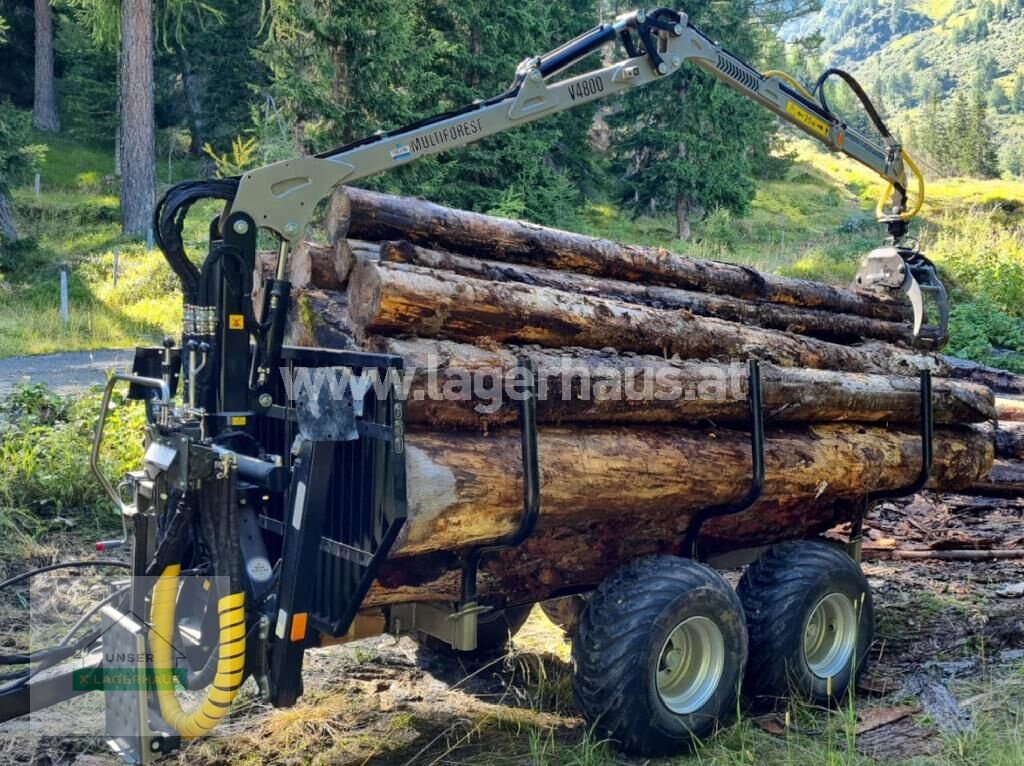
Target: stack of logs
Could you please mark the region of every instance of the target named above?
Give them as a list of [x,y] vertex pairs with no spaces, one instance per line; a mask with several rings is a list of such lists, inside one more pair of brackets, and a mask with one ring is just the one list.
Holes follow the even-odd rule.
[[[406,408],[410,521],[367,603],[456,597],[458,553],[513,530],[522,514],[522,475],[515,403],[423,396],[435,377],[450,394],[484,374],[512,370],[524,356],[532,360],[547,394],[538,401],[542,504],[540,527],[524,546],[486,559],[480,590],[523,600],[595,584],[618,563],[641,554],[679,551],[690,519],[702,509],[740,498],[752,474],[745,362],[761,359],[766,422],[766,479],[762,497],[748,512],[707,522],[701,540],[708,553],[816,533],[852,516],[868,491],[904,487],[917,477],[921,460],[918,374],[926,368],[934,374],[935,456],[931,487],[958,491],[987,480],[993,459],[993,435],[982,426],[997,415],[984,371],[911,347],[909,306],[822,284],[761,273],[747,267],[693,258],[357,189],[340,189],[330,201],[326,245],[303,243],[294,252],[287,272],[294,289],[287,342],[297,345],[359,348],[402,355],[413,380]],[[1024,422],[1012,432],[1018,457],[1024,457]]]

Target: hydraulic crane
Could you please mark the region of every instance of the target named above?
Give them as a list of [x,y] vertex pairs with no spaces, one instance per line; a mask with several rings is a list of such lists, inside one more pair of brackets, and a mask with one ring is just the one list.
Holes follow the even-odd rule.
[[[853,77],[839,70],[827,70],[810,91],[784,72],[759,72],[693,26],[684,13],[659,9],[627,13],[517,67],[511,86],[501,95],[324,153],[280,162],[232,178],[179,184],[160,201],[155,216],[157,242],[182,283],[185,308],[181,344],[137,350],[134,375],[113,377],[108,386],[93,451],[94,470],[125,521],[124,537],[103,547],[132,544],[133,586],[120,600],[103,607],[103,629],[59,648],[23,657],[27,669],[0,687],[0,721],[82,692],[42,672],[51,664],[101,642],[135,658],[139,671],[186,666],[185,686],[207,694],[191,712],[183,712],[171,686],[134,694],[106,690],[110,743],[129,761],[140,762],[214,728],[249,675],[256,677],[262,696],[276,706],[292,704],[301,692],[302,655],[319,637],[353,637],[358,609],[405,521],[404,429],[401,402],[394,391],[290,400],[280,381],[281,367],[341,367],[390,374],[401,371],[401,359],[379,354],[284,347],[290,287],[286,278],[289,250],[300,240],[318,204],[333,188],[477,141],[530,122],[669,77],[686,64],[694,64],[826,146],[866,166],[888,183],[877,209],[890,243],[866,257],[856,281],[861,289],[905,292],[915,309],[914,331],[924,344],[945,337],[946,295],[929,260],[902,243],[924,197],[924,178]],[[130,396],[147,402],[144,466],[114,489],[98,469],[107,402],[118,380],[131,383]],[[493,546],[466,556],[462,601],[451,614],[427,604],[396,606],[378,632],[426,631],[463,650],[475,646],[477,622],[475,579],[480,556]],[[536,524],[538,495],[535,425],[529,403],[522,406],[525,501],[520,532],[493,545],[513,546]],[[194,202],[211,198],[227,202],[210,227],[210,251],[199,268],[187,258],[181,236],[185,218]],[[881,136],[881,143],[846,125],[826,104],[823,84],[837,76],[851,86]],[[258,317],[251,297],[258,231],[262,228],[280,239],[279,258]],[[614,64],[559,79],[566,70],[617,41],[627,56]],[[205,609],[183,611],[182,568],[200,578],[207,600]],[[931,295],[938,311],[937,325],[926,326],[922,291]],[[180,378],[186,391],[180,402],[174,400]]]

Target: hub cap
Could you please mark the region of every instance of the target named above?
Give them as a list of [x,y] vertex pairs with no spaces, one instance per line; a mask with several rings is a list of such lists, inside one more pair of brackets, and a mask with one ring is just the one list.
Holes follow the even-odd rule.
[[720,629],[713,621],[705,617],[695,616],[680,623],[669,635],[660,653],[657,670],[657,690],[663,704],[675,714],[689,714],[702,708],[712,696],[719,685],[725,664],[725,645]]
[[821,599],[809,615],[804,634],[803,650],[806,662],[812,673],[821,678],[835,677],[851,665],[856,644],[858,622],[855,605],[846,595],[832,592]]

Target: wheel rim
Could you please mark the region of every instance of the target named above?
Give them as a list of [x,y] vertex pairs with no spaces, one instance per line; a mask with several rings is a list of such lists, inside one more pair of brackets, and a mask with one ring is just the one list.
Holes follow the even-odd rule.
[[713,621],[705,617],[697,616],[686,619],[670,633],[660,653],[657,670],[657,691],[664,705],[672,712],[678,714],[689,714],[702,708],[716,691],[723,673],[725,662],[725,643],[721,631]]
[[844,594],[832,593],[823,597],[815,606],[808,618],[804,634],[804,656],[811,673],[821,678],[832,678],[851,666],[857,635],[857,616],[854,603]]

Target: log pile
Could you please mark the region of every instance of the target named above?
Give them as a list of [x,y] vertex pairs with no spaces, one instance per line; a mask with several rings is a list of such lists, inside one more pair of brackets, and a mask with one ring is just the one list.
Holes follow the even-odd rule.
[[703,546],[708,553],[820,532],[849,517],[868,491],[906,486],[917,476],[921,458],[918,373],[933,371],[936,432],[933,489],[965,489],[988,477],[993,457],[992,436],[976,425],[996,418],[992,392],[946,357],[912,349],[908,306],[845,289],[767,274],[732,264],[692,259],[655,248],[638,247],[357,189],[337,191],[327,211],[328,245],[302,244],[289,263],[293,295],[287,342],[299,345],[357,348],[400,355],[407,365],[407,462],[410,521],[366,603],[457,597],[459,553],[513,530],[522,512],[522,478],[516,408],[506,386],[525,356],[537,370],[542,509],[538,531],[518,549],[489,556],[481,574],[481,594],[525,600],[595,584],[620,562],[648,553],[677,552],[696,512],[742,497],[751,478],[746,360],[762,360],[767,476],[761,500],[740,515],[712,520],[704,527]]

